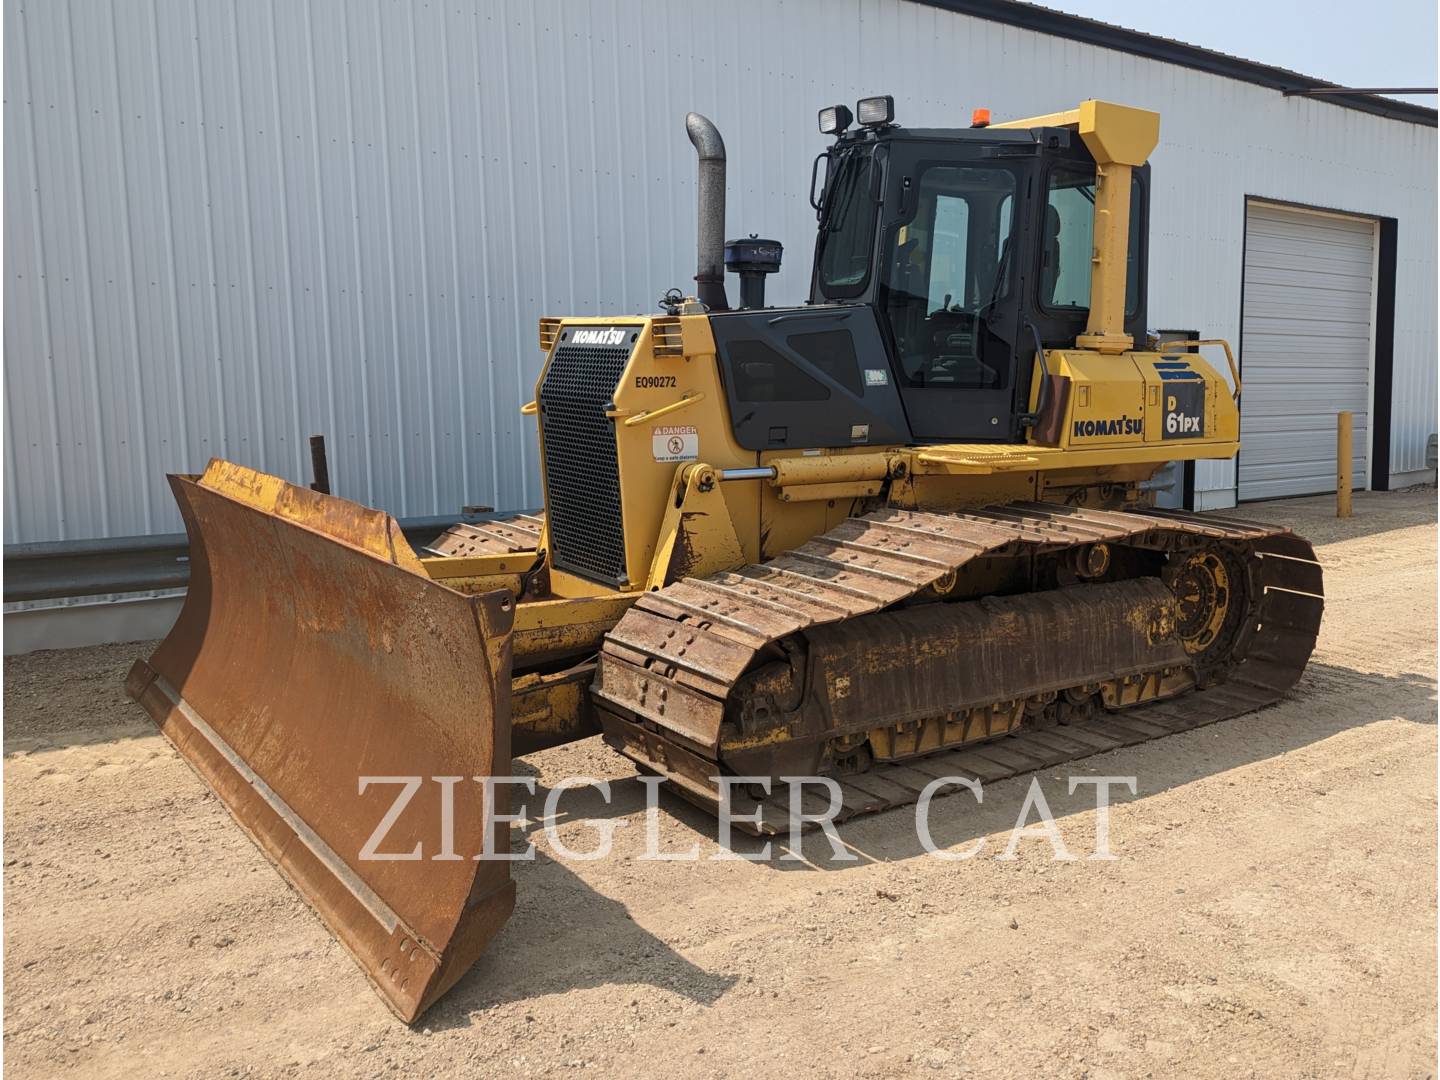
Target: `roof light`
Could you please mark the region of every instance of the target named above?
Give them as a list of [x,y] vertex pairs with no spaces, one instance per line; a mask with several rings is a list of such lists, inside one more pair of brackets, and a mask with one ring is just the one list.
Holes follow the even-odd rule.
[[989,126],[991,121],[991,114],[989,108],[975,108],[972,114],[971,128],[984,128]]
[[893,123],[894,115],[893,95],[885,95],[859,99],[856,111],[861,124],[868,127],[879,127]]
[[819,129],[821,133],[829,135],[840,135],[848,128],[853,119],[853,115],[848,107],[844,105],[835,105],[819,110]]

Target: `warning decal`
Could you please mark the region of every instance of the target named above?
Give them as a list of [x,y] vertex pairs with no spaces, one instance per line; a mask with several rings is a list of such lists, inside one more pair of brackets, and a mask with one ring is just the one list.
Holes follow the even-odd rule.
[[652,451],[655,462],[680,462],[697,460],[699,456],[699,445],[698,432],[696,426],[658,426],[652,429]]

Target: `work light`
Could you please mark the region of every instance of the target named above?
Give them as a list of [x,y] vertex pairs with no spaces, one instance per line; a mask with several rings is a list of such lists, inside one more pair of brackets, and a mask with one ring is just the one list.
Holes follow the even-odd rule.
[[878,127],[892,123],[894,118],[893,96],[889,95],[864,98],[859,100],[856,111],[861,124],[870,127]]
[[819,129],[821,133],[829,135],[839,135],[847,129],[852,121],[853,117],[850,109],[844,105],[835,105],[819,110]]

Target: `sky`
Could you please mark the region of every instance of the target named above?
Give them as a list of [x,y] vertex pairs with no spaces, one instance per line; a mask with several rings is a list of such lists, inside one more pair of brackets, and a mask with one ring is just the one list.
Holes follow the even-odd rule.
[[[1437,86],[1437,6],[1434,0],[1370,0],[1362,5],[1346,0],[1207,0],[1197,3],[1172,0],[1034,0],[1045,6],[1284,68],[1347,86],[1402,86],[1433,87]],[[1404,98],[1434,108],[1435,95]]]

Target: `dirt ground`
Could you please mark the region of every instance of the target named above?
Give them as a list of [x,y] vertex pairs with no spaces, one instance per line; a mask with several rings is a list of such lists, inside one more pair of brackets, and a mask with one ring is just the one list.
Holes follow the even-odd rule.
[[[594,740],[530,757],[543,785],[575,773],[616,779],[614,805],[574,792],[560,835],[579,849],[593,842],[587,817],[622,821],[610,859],[567,863],[545,856],[516,866],[518,910],[479,964],[413,1031],[392,1018],[351,960],[124,695],[120,682],[139,645],[38,654],[5,660],[4,1056],[11,1075],[527,1075],[586,1069],[593,1075],[814,1076],[1432,1077],[1436,1065],[1436,492],[1357,496],[1354,519],[1336,522],[1329,498],[1246,507],[1243,516],[1286,523],[1317,541],[1329,600],[1320,645],[1306,676],[1283,704],[1246,717],[1046,772],[1042,786],[1076,861],[1056,862],[1045,839],[1025,838],[1014,861],[998,861],[1030,782],[1019,778],[934,804],[932,827],[939,845],[957,850],[986,839],[979,858],[942,862],[921,850],[907,810],[861,820],[841,829],[857,862],[822,862],[819,842],[806,843],[811,862],[644,862],[643,794],[628,765]],[[1115,861],[1090,861],[1097,817],[1090,788],[1068,796],[1066,776],[1135,775],[1138,795],[1119,794],[1110,825]],[[667,795],[659,818],[661,850],[717,852],[713,822]]]

